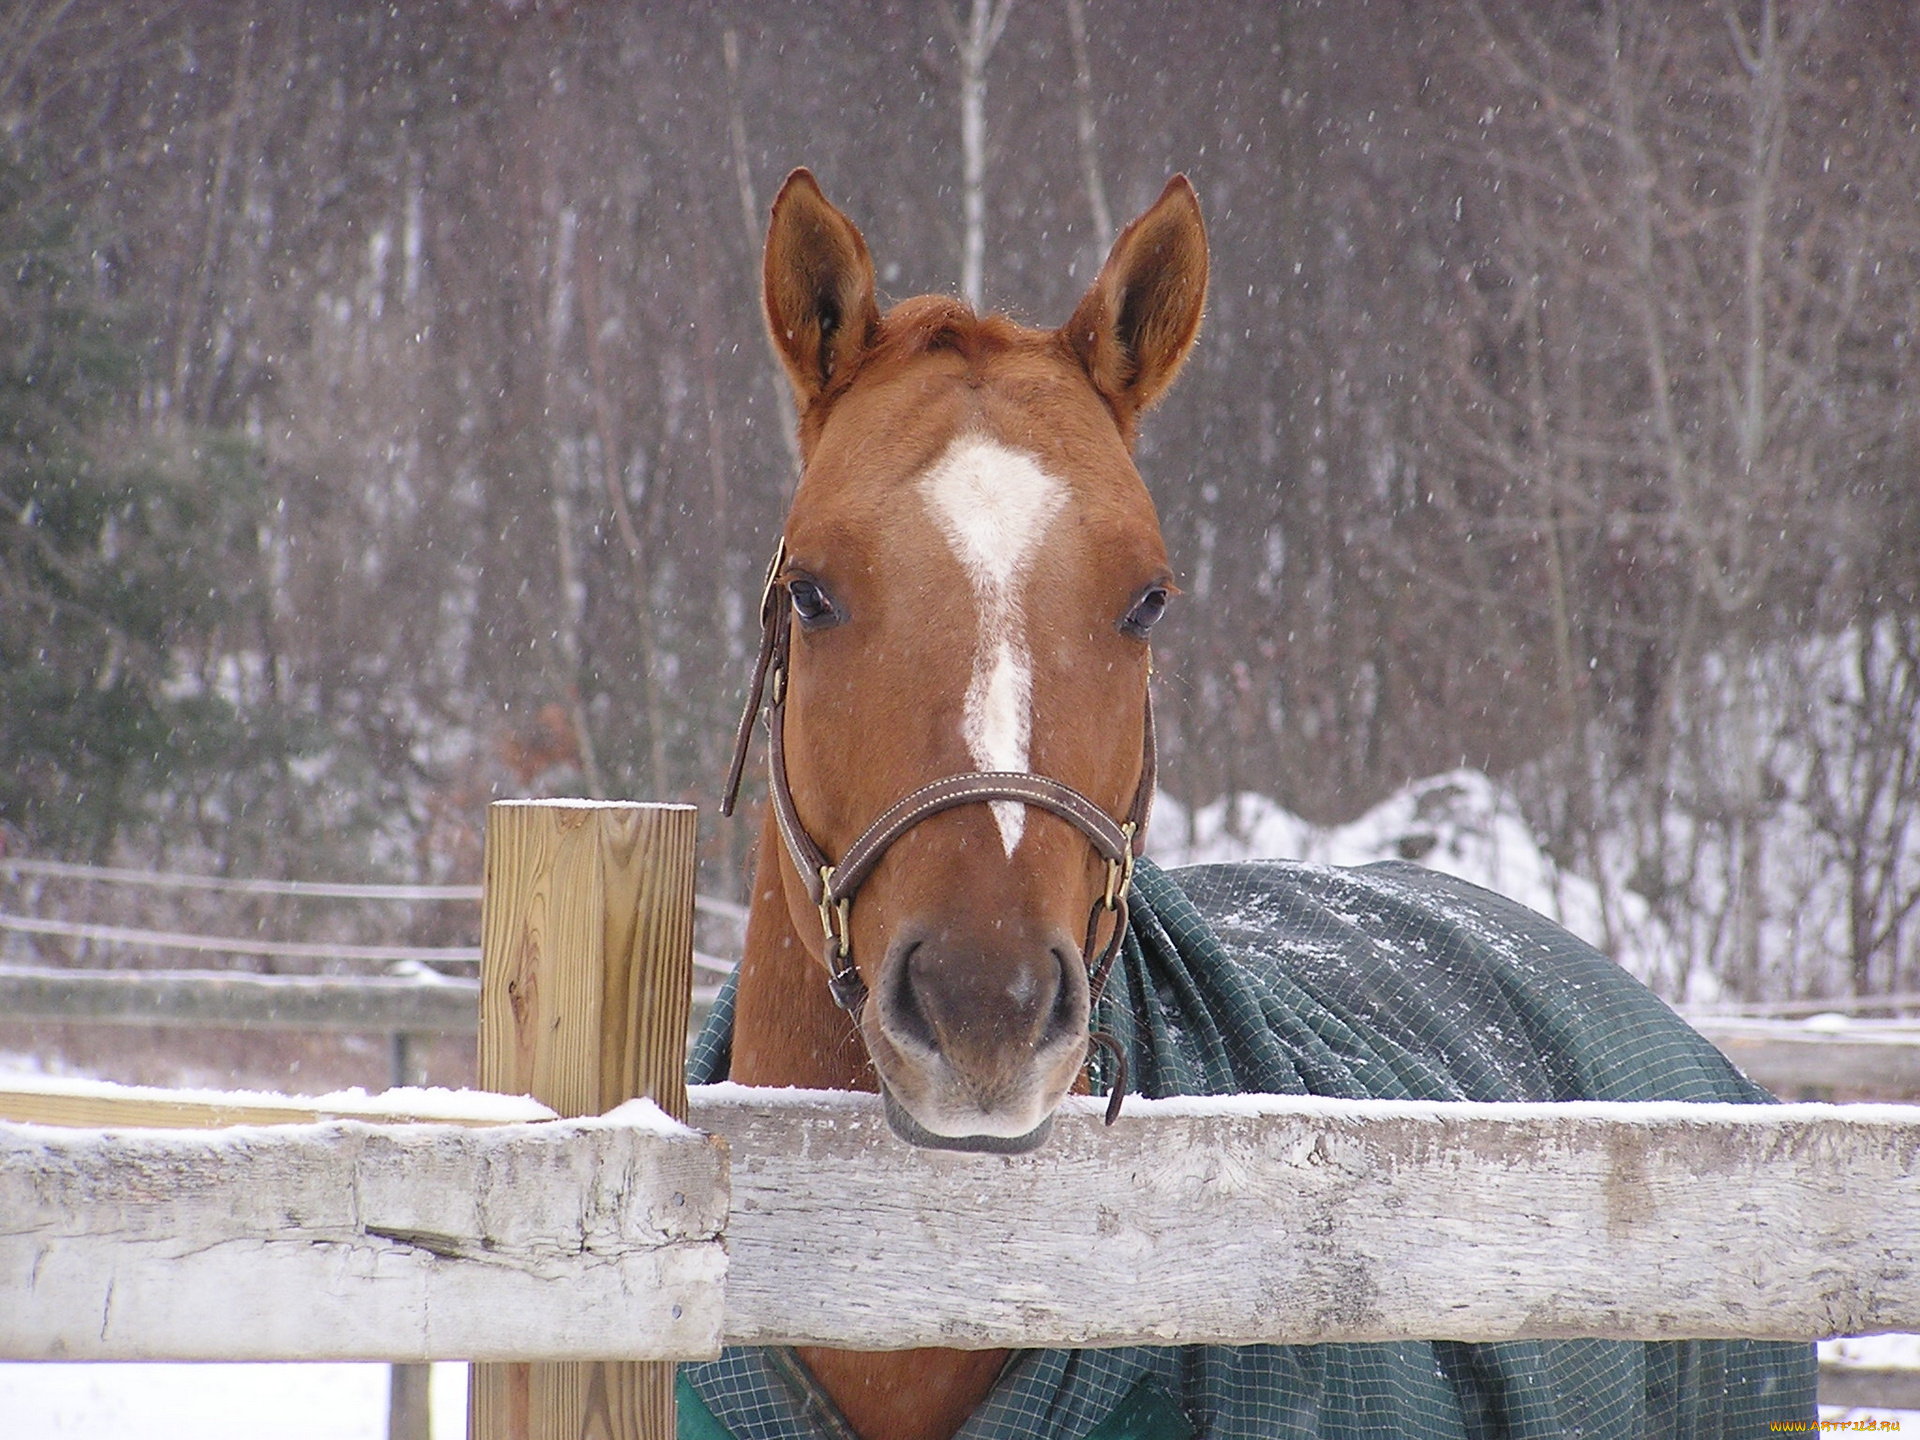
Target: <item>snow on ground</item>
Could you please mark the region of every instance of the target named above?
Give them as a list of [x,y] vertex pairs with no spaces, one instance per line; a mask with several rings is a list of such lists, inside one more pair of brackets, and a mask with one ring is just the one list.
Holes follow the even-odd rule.
[[1888,1368],[1920,1371],[1920,1334],[1879,1334],[1821,1342],[1820,1351],[1823,1362],[1868,1368]]
[[1165,864],[1189,864],[1257,858],[1286,858],[1333,865],[1360,865],[1390,859],[1410,860],[1495,890],[1552,917],[1590,939],[1596,937],[1600,907],[1591,882],[1562,870],[1547,854],[1512,800],[1491,779],[1473,770],[1457,770],[1415,782],[1347,825],[1324,827],[1305,822],[1269,798],[1251,792],[1204,806],[1190,814],[1165,794],[1156,798],[1148,851]]
[[[1656,960],[1635,946],[1608,945],[1601,896],[1592,880],[1560,867],[1534,833],[1514,799],[1486,775],[1468,768],[1417,780],[1349,824],[1321,827],[1301,819],[1268,797],[1249,792],[1190,811],[1165,794],[1157,795],[1149,835],[1149,853],[1162,864],[1181,865],[1273,857],[1349,867],[1384,860],[1409,860],[1493,890],[1556,920],[1579,936],[1611,952],[1630,972],[1647,979]],[[1640,897],[1628,894],[1623,902],[1634,909],[1625,928],[1638,937],[1658,927]],[[1710,976],[1695,982],[1713,988]],[[1695,1001],[1715,998],[1695,993]]]
[[[0,1363],[0,1410],[8,1440],[208,1440],[386,1440],[390,1370],[382,1364],[38,1364]],[[435,1440],[458,1440],[466,1434],[466,1365],[440,1362],[433,1366],[429,1392]]]

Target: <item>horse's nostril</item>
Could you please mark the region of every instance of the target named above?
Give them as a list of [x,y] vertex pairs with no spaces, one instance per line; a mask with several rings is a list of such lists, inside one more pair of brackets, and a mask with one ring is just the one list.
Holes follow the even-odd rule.
[[1087,981],[1080,955],[1062,936],[1052,945],[1009,954],[953,944],[945,932],[936,931],[921,938],[900,940],[885,966],[876,993],[880,1025],[893,1044],[922,1064],[942,1063],[977,1078],[998,1075],[1007,1067],[1023,1067],[1042,1054],[1053,1055],[1076,1043],[1086,1024]]
[[897,1036],[934,1052],[940,1048],[936,1030],[926,1010],[916,982],[914,961],[922,946],[916,940],[908,945],[889,969],[892,979],[885,996],[886,1026]]
[[1073,983],[1075,975],[1080,973],[1081,962],[1078,956],[1056,945],[1050,950],[1059,970],[1053,1003],[1040,1043],[1045,1044],[1073,1035],[1085,1028],[1085,1018],[1078,1013],[1080,997],[1084,990]]

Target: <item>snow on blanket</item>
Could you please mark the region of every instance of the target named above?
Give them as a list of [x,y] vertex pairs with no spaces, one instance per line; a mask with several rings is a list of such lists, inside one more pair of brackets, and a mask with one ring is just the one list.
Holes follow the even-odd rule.
[[[1146,861],[1135,875],[1129,938],[1095,1019],[1126,1051],[1134,1089],[1149,1097],[1257,1093],[1406,1101],[1662,1101],[1751,1104],[1766,1098],[1658,999],[1583,941],[1527,909],[1462,881],[1397,861],[1355,870],[1277,862],[1207,865],[1169,873]],[[1816,1417],[1812,1345],[1713,1341],[1653,1343],[1570,1341],[1479,1345],[1431,1342],[1305,1346],[1202,1346],[1019,1351],[957,1440],[1136,1440],[1405,1437],[1742,1436]],[[846,1423],[790,1350],[733,1348],[711,1363],[682,1366],[680,1435],[688,1440],[845,1440]],[[730,979],[688,1066],[691,1083],[723,1081],[728,1069],[734,991]]]

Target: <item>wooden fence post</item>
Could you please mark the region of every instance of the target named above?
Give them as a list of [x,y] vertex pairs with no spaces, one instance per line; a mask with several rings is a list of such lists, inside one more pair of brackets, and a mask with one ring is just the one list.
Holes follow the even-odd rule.
[[[538,800],[491,804],[486,835],[479,1077],[483,1089],[530,1095],[566,1117],[600,1114],[635,1096],[651,1098],[676,1119],[686,1116],[684,1069],[691,978],[696,810],[684,805]],[[469,1387],[469,1440],[673,1440],[676,1422],[671,1361],[474,1364]]]

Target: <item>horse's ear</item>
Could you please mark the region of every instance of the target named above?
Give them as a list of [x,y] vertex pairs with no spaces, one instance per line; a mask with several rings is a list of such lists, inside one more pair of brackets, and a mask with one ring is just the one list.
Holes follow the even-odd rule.
[[879,322],[872,261],[859,229],[828,201],[809,170],[800,167],[791,173],[774,201],[763,263],[764,305],[773,345],[788,374],[802,414],[827,385],[866,349]]
[[1208,273],[1208,250],[1204,224],[1194,190],[1183,174],[1171,178],[1156,203],[1121,232],[1093,285],[1084,296],[1062,334],[1129,434],[1133,418],[1153,403],[1174,380],[1197,335],[1203,311]]

